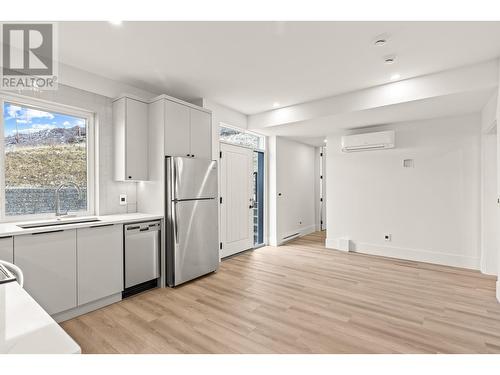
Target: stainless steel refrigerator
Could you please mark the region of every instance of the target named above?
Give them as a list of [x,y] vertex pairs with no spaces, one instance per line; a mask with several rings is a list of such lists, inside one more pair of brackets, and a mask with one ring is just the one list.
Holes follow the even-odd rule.
[[219,265],[218,220],[217,179],[217,166],[215,161],[185,157],[166,157],[166,216],[167,220],[166,241],[166,250],[167,282],[169,286],[176,286],[190,280],[217,270]]

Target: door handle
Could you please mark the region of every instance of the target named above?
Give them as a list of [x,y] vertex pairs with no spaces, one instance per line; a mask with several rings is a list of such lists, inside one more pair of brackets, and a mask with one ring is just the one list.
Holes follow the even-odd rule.
[[252,209],[256,207],[256,203],[255,199],[251,198],[250,197],[250,202],[249,209]]
[[178,232],[178,226],[177,207],[177,202],[173,202],[173,206],[174,224],[174,238],[175,244],[179,245]]

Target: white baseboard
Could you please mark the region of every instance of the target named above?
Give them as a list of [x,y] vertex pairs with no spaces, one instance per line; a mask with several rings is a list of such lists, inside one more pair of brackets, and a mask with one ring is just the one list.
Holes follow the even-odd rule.
[[316,226],[315,224],[303,227],[298,230],[297,231],[298,235],[292,238],[286,239],[282,238],[285,236],[281,235],[279,236],[280,240],[278,241],[276,246],[279,246],[294,239],[301,237],[314,232],[316,231]]
[[356,252],[388,257],[423,262],[443,265],[478,270],[479,268],[479,258],[443,253],[430,251],[422,249],[414,249],[376,245],[365,243],[353,243],[352,251]]
[[499,302],[500,302],[500,280],[497,280],[496,285],[496,297]]
[[[414,249],[388,246],[384,246],[366,243],[351,241],[351,251],[373,255],[430,263],[464,268],[473,269],[479,269],[479,258],[437,252],[421,249]],[[332,249],[339,249],[339,238],[327,238],[325,242],[325,247]]]
[[342,250],[340,245],[339,247],[339,239],[337,238],[329,238],[327,237],[325,241],[325,247],[330,249],[334,249],[340,251],[348,251],[346,250]]

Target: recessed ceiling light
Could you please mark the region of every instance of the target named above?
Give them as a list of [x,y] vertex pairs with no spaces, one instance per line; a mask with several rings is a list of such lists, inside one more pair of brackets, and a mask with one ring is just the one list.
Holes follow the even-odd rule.
[[388,56],[384,57],[384,62],[387,64],[391,64],[395,63],[396,57],[397,56]]
[[327,143],[327,139],[325,137],[324,142],[325,143]]
[[375,46],[380,47],[385,45],[388,43],[390,35],[387,33],[383,33],[374,37],[371,41]]
[[115,26],[119,26],[123,23],[122,22],[121,20],[113,20],[109,21],[109,23]]
[[394,81],[395,80],[401,79],[399,78],[401,77],[400,74],[396,73],[397,74],[394,74],[389,78]]
[[280,103],[276,102],[273,103],[273,108],[278,108],[280,105]]

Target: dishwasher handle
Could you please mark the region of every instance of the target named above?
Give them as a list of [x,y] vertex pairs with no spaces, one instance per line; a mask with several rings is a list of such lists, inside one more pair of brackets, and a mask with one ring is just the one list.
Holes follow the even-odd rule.
[[146,232],[151,231],[151,232],[160,230],[160,222],[158,221],[156,222],[148,222],[144,223],[130,224],[125,226],[126,234],[127,235],[131,235],[136,234],[142,232]]

